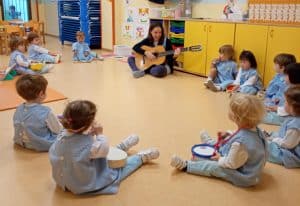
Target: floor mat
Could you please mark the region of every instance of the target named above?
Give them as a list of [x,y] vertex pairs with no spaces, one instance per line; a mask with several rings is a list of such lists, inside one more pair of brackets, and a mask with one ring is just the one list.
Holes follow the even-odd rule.
[[[0,81],[0,111],[2,111],[16,108],[19,105],[25,101],[17,94],[15,87],[16,77],[14,80],[8,81]],[[44,101],[44,103],[61,100],[66,99],[66,97],[62,94],[59,92],[53,89],[49,88],[47,88],[47,97]]]

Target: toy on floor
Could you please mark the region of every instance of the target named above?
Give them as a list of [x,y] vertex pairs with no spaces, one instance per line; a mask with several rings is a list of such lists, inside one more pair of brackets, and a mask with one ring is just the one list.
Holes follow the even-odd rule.
[[126,164],[127,157],[127,153],[122,150],[115,147],[110,147],[109,152],[107,156],[108,164],[110,168],[120,168],[125,166]]
[[17,72],[12,69],[15,67],[15,64],[9,67],[5,67],[2,69],[1,67],[0,72],[0,80],[12,80],[14,76],[18,75],[15,73]]

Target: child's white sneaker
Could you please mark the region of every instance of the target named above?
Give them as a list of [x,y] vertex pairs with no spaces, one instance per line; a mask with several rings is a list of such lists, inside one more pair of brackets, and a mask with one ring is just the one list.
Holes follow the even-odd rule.
[[200,138],[202,143],[206,143],[210,141],[211,139],[211,138],[207,132],[208,131],[202,130],[200,133]]
[[182,170],[187,167],[187,161],[183,160],[183,159],[176,155],[173,155],[171,159],[171,161],[170,165],[175,168],[179,170]]
[[158,149],[156,148],[148,148],[150,149],[143,150],[137,153],[137,155],[140,155],[142,159],[143,163],[146,163],[150,161],[151,160],[156,159],[158,158],[160,154]]
[[96,60],[103,61],[104,61],[104,57],[103,57],[98,54],[96,54]]
[[61,59],[61,55],[59,54],[58,53],[55,57],[54,63],[57,64],[59,63]]
[[132,147],[137,144],[138,144],[139,140],[139,136],[138,136],[134,134],[129,136],[126,139],[122,140],[122,142],[116,146],[118,148],[124,151],[127,151]]
[[207,83],[207,87],[211,90],[215,92],[219,91],[221,89],[215,85],[212,80],[208,80]]

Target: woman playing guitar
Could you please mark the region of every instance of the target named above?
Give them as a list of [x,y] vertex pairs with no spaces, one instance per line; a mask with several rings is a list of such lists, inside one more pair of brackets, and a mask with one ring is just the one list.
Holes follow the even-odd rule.
[[[162,44],[166,51],[167,50],[172,50],[172,46],[171,41],[167,38],[166,38],[164,34],[164,30],[161,23],[154,23],[152,25],[151,23],[149,30],[148,37],[144,39],[133,47],[134,52],[138,54],[142,55],[146,58],[151,61],[152,60],[154,61],[157,57],[151,51],[147,51],[142,48],[143,46],[154,47],[155,47]],[[144,76],[146,74],[150,74],[155,77],[163,77],[167,75],[168,74],[173,73],[173,58],[175,58],[180,54],[180,50],[179,48],[175,50],[174,54],[173,54],[166,56],[166,59],[164,63],[159,65],[154,65],[149,68],[145,70],[141,70],[137,67],[136,62],[136,58],[133,56],[128,58],[128,63],[132,71],[132,73],[135,78],[139,78]]]

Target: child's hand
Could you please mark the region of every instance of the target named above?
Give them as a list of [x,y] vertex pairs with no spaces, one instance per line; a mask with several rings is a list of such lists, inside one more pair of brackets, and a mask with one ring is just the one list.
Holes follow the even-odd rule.
[[220,132],[218,132],[218,136],[222,138],[222,139],[226,139],[230,134],[230,133],[222,131]]
[[279,106],[267,106],[266,109],[268,112],[276,112],[278,107]]
[[237,91],[240,87],[240,85],[236,85],[232,88],[232,92]]
[[87,51],[86,52],[85,50],[84,55],[86,58],[89,54],[89,52]]
[[220,153],[219,154],[216,150],[214,157],[213,155],[210,159],[213,160],[218,161],[221,156]]
[[174,57],[176,57],[180,55],[181,51],[181,49],[180,48],[176,48],[174,53]]
[[220,61],[220,59],[218,58],[214,58],[216,59],[213,59],[211,63],[211,67],[216,67],[216,63],[217,65]]
[[277,98],[272,100],[273,103],[278,104],[280,101],[281,100]]
[[52,52],[49,51],[48,54],[52,56],[54,56],[58,55],[58,53]]
[[145,56],[151,60],[155,59],[156,57],[151,53],[153,52],[147,51],[143,54],[145,54]]
[[99,135],[103,134],[103,129],[102,125],[96,122],[94,122],[91,127],[89,133],[89,134],[94,135]]

